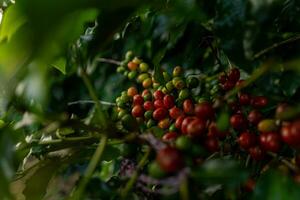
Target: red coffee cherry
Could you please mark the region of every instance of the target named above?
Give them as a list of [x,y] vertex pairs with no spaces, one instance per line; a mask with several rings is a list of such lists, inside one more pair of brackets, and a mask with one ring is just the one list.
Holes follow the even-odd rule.
[[258,111],[257,110],[253,110],[248,114],[248,118],[247,116],[249,122],[254,125],[256,125],[263,119],[263,115]]
[[261,108],[265,107],[268,103],[268,99],[264,96],[257,96],[253,97],[251,101],[251,105],[255,108]]
[[144,89],[146,90],[143,90],[142,95],[143,98],[145,96],[150,94],[152,93],[147,89]]
[[231,102],[228,104],[233,113],[239,113],[241,111],[241,107],[238,103],[234,101],[235,102]]
[[168,111],[164,108],[157,108],[153,113],[153,119],[157,120],[161,120],[167,117]]
[[146,111],[153,110],[154,110],[154,106],[152,102],[151,101],[147,101],[145,102],[144,102],[143,106]]
[[246,93],[243,93],[239,95],[239,103],[242,105],[249,105],[251,101],[251,96],[250,95]]
[[201,136],[205,133],[206,129],[206,123],[203,119],[199,119],[198,117],[198,119],[194,119],[189,125],[188,123],[187,130],[187,135],[191,137],[197,137]]
[[132,71],[136,70],[138,68],[138,64],[134,62],[130,61],[127,66],[128,66],[128,69]]
[[159,108],[164,107],[164,105],[163,100],[159,99],[158,99],[154,101],[154,106],[155,108]]
[[179,135],[175,132],[167,132],[162,138],[163,141],[167,142],[174,141],[178,136]]
[[296,146],[297,142],[297,140],[295,136],[295,135],[292,134],[291,129],[292,125],[291,123],[287,123],[289,124],[282,125],[281,130],[281,137],[284,142],[291,146]]
[[233,128],[237,130],[243,130],[247,127],[247,123],[246,120],[243,115],[239,114],[234,114],[236,115],[232,115],[230,119],[230,123]]
[[239,87],[243,87],[245,83],[245,80],[239,80],[238,82],[237,80],[236,86]]
[[176,171],[180,170],[183,166],[183,158],[180,152],[176,149],[172,147],[166,147],[166,148],[159,150],[156,157],[156,160],[162,170],[168,173],[176,172]]
[[132,116],[137,117],[143,117],[144,113],[143,107],[140,105],[135,105],[132,109]]
[[134,95],[133,98],[133,105],[142,105],[144,102],[144,100],[142,96],[138,94],[136,95]]
[[224,84],[227,80],[228,78],[226,74],[225,73],[221,73],[223,74],[219,75],[218,79],[221,84]]
[[235,68],[233,68],[229,71],[228,76],[228,80],[234,83],[236,83],[240,78],[240,73],[239,69]]
[[175,106],[169,110],[169,114],[172,119],[177,119],[179,116],[183,115],[183,114],[182,110]]
[[186,117],[182,122],[181,126],[181,130],[182,134],[187,134],[187,126],[195,119],[197,118],[193,117]]
[[175,122],[175,127],[180,130],[182,125],[182,123],[185,118],[185,117],[186,116],[182,115],[178,117]]
[[251,157],[251,158],[257,161],[259,161],[263,159],[265,155],[265,152],[258,146],[254,146],[256,147],[252,147],[249,149],[249,153]]
[[249,149],[249,148],[254,146],[256,143],[256,135],[247,131],[242,133],[241,134],[238,138],[238,142],[239,146],[243,149]]
[[175,104],[175,100],[173,96],[171,95],[165,95],[163,99],[163,103],[165,107],[169,109],[170,108],[172,108]]
[[162,91],[158,90],[154,92],[153,95],[154,99],[158,100],[157,99],[163,100],[164,96],[164,93]]
[[215,112],[212,106],[209,102],[203,102],[201,103],[196,105],[195,108],[195,115],[200,118],[205,120],[208,119],[213,119],[215,114]]
[[208,132],[207,136],[210,137],[215,137],[220,139],[224,139],[228,134],[229,136],[229,132],[227,131],[222,131],[218,130],[218,129],[215,122],[214,122],[210,123],[210,124],[208,128]]
[[207,150],[211,152],[217,152],[219,149],[220,148],[218,140],[214,137],[207,137],[205,140],[205,144],[204,144]]
[[235,83],[228,80],[222,85],[221,84],[222,89],[226,91],[228,91],[234,88],[235,84]]
[[191,99],[186,99],[183,103],[183,110],[186,114],[190,115],[194,113],[194,105]]
[[278,152],[280,150],[281,144],[281,139],[279,134],[274,132],[270,132],[268,133],[264,133],[260,134],[259,138],[260,140],[260,144],[264,150],[274,152]]
[[291,126],[291,133],[297,142],[295,142],[297,146],[298,145],[300,144],[300,120],[296,120],[298,121],[294,121]]
[[276,114],[274,115],[278,118],[280,118],[280,116],[290,108],[289,104],[285,103],[281,103],[277,106],[276,110]]

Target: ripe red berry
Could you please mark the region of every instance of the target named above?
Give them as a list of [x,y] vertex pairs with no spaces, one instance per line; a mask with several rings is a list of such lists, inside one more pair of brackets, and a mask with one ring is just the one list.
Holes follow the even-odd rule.
[[264,96],[256,96],[252,98],[251,101],[251,105],[256,108],[261,108],[265,107],[268,103],[268,99]]
[[162,100],[164,97],[164,93],[162,91],[158,90],[154,92],[153,95],[154,99],[158,100],[156,99],[158,99]]
[[182,134],[187,134],[187,126],[195,119],[197,118],[194,117],[185,117],[183,121],[182,120],[181,129]]
[[163,100],[159,99],[158,99],[154,101],[154,106],[155,108],[159,108],[164,107],[164,105]]
[[154,106],[152,102],[151,101],[148,101],[144,102],[143,106],[146,111],[151,110],[155,109],[154,108]]
[[176,119],[183,114],[182,110],[175,106],[169,110],[169,114],[172,119]]
[[177,171],[183,167],[183,159],[181,153],[176,149],[172,147],[166,147],[166,148],[159,150],[156,157],[156,160],[162,170],[168,173],[176,172]]
[[164,108],[157,108],[153,113],[153,118],[156,120],[161,120],[165,118],[166,118],[166,117],[168,113],[168,111]]
[[150,94],[152,93],[147,89],[144,89],[146,90],[143,90],[142,95],[143,98],[145,96]]
[[289,145],[294,146],[295,146],[296,142],[296,138],[295,138],[293,134],[292,136],[291,128],[292,124],[289,123],[284,125],[281,128],[281,137],[283,141]]
[[244,86],[245,82],[245,80],[241,80],[237,81],[236,85],[237,87],[241,87]]
[[205,146],[207,150],[211,152],[215,152],[219,150],[220,147],[219,144],[218,140],[214,137],[207,137],[205,140]]
[[247,118],[250,123],[254,125],[256,125],[262,120],[263,116],[260,112],[256,110],[251,110],[253,111],[249,111],[251,112],[249,113]]
[[223,84],[227,81],[227,77],[228,78],[226,74],[222,73],[223,74],[219,75],[218,79],[221,84]]
[[215,122],[214,122],[210,123],[210,124],[208,128],[208,132],[207,136],[212,137],[216,137],[220,139],[224,139],[228,134],[229,136],[229,132],[227,131],[222,131],[218,130],[218,129]]
[[242,149],[250,149],[248,148],[253,147],[256,143],[256,135],[247,131],[245,132],[244,132],[238,137],[238,141],[239,145]]
[[190,115],[194,113],[194,105],[191,99],[186,99],[183,103],[183,110],[186,114]]
[[247,123],[246,120],[243,115],[239,114],[234,114],[236,115],[232,115],[230,119],[230,123],[233,128],[237,130],[243,130],[247,127]]
[[281,118],[281,115],[289,109],[291,107],[286,103],[281,103],[277,106],[276,110],[276,114],[274,115],[278,118]]
[[278,152],[281,146],[281,139],[279,134],[274,132],[267,132],[269,133],[264,133],[260,134],[259,138],[260,140],[260,144],[264,150],[274,152]]
[[167,142],[172,141],[174,141],[178,136],[179,135],[175,132],[167,132],[162,138],[162,140]]
[[197,104],[195,107],[195,115],[200,118],[205,120],[208,119],[213,119],[215,114],[215,112],[212,106],[209,102],[202,102],[204,103]]
[[241,111],[241,107],[236,101],[232,101],[234,102],[231,102],[228,104],[233,113],[239,113]]
[[228,76],[228,80],[234,83],[236,83],[240,78],[240,73],[239,69],[235,68],[233,68],[229,71]]
[[140,105],[135,105],[132,109],[132,116],[137,117],[143,117],[144,113],[143,107]]
[[254,146],[256,147],[252,147],[249,149],[249,153],[251,157],[251,158],[257,161],[259,161],[263,159],[265,154],[265,152],[258,146]]
[[251,101],[251,96],[250,95],[246,93],[243,93],[239,95],[239,103],[242,105],[249,105]]
[[203,119],[197,118],[199,119],[195,119],[190,123],[188,124],[187,129],[187,135],[191,137],[197,137],[201,136],[205,133],[206,129],[206,123]]
[[297,146],[298,145],[300,144],[300,120],[296,120],[298,121],[294,121],[291,126],[291,133],[294,137],[297,142]]
[[226,91],[228,91],[234,88],[235,84],[235,83],[228,80],[222,85],[221,84],[222,89]]
[[182,123],[185,118],[185,117],[186,116],[182,115],[178,117],[175,122],[175,126],[177,129],[181,129],[181,127]]
[[163,103],[165,107],[169,109],[170,108],[171,108],[175,105],[175,101],[174,96],[170,95],[165,95],[163,99]]
[[133,98],[133,105],[142,105],[144,102],[144,100],[142,96],[138,94],[136,95],[134,95]]

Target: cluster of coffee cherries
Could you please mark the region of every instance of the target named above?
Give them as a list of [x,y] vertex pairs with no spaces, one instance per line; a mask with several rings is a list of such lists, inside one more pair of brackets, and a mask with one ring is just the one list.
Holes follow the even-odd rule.
[[[158,82],[155,78],[148,64],[144,62],[140,58],[134,57],[132,52],[128,52],[122,64],[117,70],[134,82],[134,86],[130,87],[127,91],[122,92],[121,96],[116,99],[118,113],[118,117],[126,129],[132,130],[138,126],[141,131],[159,129],[162,134],[156,136],[165,143],[167,147],[159,150],[156,156],[156,160],[149,165],[149,172],[157,177],[164,173],[173,173],[178,171],[186,164],[186,160],[183,155],[188,151],[196,146],[202,148],[209,154],[220,150],[222,145],[223,151],[226,145],[226,138],[233,138],[234,143],[239,146],[242,151],[246,151],[255,160],[262,160],[265,156],[266,152],[279,152],[284,142],[293,147],[300,146],[300,120],[294,120],[289,122],[280,118],[281,114],[286,112],[289,107],[288,104],[279,104],[276,111],[274,118],[269,118],[269,112],[267,116],[263,110],[269,105],[269,100],[264,96],[250,95],[240,88],[235,100],[228,100],[224,98],[226,93],[234,88],[243,87],[244,81],[240,79],[240,70],[236,68],[232,68],[226,73],[222,73],[217,77],[220,88],[218,99],[223,98],[224,106],[228,107],[230,115],[228,119],[229,126],[220,128],[218,122],[218,117],[220,110],[215,98],[202,98],[202,94],[195,93],[195,88],[200,87],[201,79],[195,75],[191,76],[185,76],[182,66],[175,66],[171,74],[162,70],[163,82]],[[197,161],[197,155],[192,154]],[[206,94],[210,94],[208,90]]]

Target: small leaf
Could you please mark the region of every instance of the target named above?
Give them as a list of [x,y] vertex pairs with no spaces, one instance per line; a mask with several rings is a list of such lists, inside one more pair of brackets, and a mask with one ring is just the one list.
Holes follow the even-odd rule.
[[60,59],[55,60],[53,64],[52,65],[52,66],[60,71],[65,75],[66,73],[66,59],[63,57],[58,58]]

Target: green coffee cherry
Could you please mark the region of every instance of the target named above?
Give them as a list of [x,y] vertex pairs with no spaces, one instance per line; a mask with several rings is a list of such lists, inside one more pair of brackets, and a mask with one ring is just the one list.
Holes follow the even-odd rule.
[[167,82],[166,87],[169,92],[170,92],[174,89],[174,85],[173,85],[172,81],[168,81],[170,82]]
[[173,70],[173,76],[176,77],[183,75],[183,68],[179,66],[176,66]]
[[150,101],[152,99],[152,95],[150,94],[146,94],[146,96],[145,94],[143,98],[144,100],[145,101]]
[[141,83],[146,79],[150,77],[151,76],[147,73],[143,73],[139,75],[137,79],[138,84],[139,83]]
[[122,95],[120,99],[122,101],[125,103],[129,102],[131,99],[127,94],[123,95]]
[[163,72],[163,76],[165,81],[167,82],[171,80],[171,76],[166,72]]
[[129,60],[133,59],[133,55],[134,56],[132,51],[127,51],[125,55],[125,59],[128,60]]
[[173,78],[172,82],[175,88],[179,90],[183,89],[185,87],[185,83],[182,78],[178,77],[174,77],[176,78]]
[[156,122],[152,119],[149,119],[147,123],[147,128],[151,128],[151,127],[155,126]]
[[187,137],[185,136],[181,136],[177,138],[175,144],[178,149],[183,150],[187,150],[191,147],[192,143],[190,139]]
[[127,111],[126,110],[122,110],[118,112],[118,119],[120,119],[127,114]]
[[208,98],[204,97],[199,97],[197,100],[198,103],[208,102],[210,100]]
[[170,125],[169,130],[170,132],[174,132],[178,130],[177,129],[175,126],[175,123],[174,123]]
[[164,88],[163,86],[162,91],[164,94],[168,94],[169,92],[169,91],[165,86]]
[[119,73],[121,73],[125,72],[126,68],[123,66],[119,66],[117,69],[118,74]]
[[131,61],[137,64],[141,64],[142,62],[142,60],[136,57]]
[[147,119],[151,119],[152,117],[153,111],[149,110],[144,113],[144,117]]
[[163,178],[161,177],[165,176],[165,172],[161,169],[157,162],[153,161],[155,162],[151,162],[148,166],[148,172],[151,177],[156,178]]
[[122,124],[124,128],[130,131],[135,130],[138,125],[136,120],[129,114],[127,114],[123,116],[121,120]]
[[191,89],[192,88],[194,88],[198,86],[199,84],[199,80],[195,77],[188,77],[187,80],[187,87]]
[[128,73],[128,77],[130,80],[134,80],[132,79],[136,78],[137,74],[137,71],[131,71]]
[[153,89],[157,90],[160,86],[160,84],[155,82],[153,84]]
[[149,69],[149,65],[146,63],[142,62],[139,66],[139,70],[142,72],[147,72]]
[[129,70],[128,72],[127,70],[123,72],[123,75],[127,77],[129,72]]
[[117,106],[121,108],[126,108],[126,102],[123,101],[123,100],[119,100],[121,101],[116,102]]
[[257,129],[261,132],[269,132],[276,131],[278,128],[277,124],[276,126],[276,121],[273,119],[265,119],[261,121],[260,121],[257,127],[259,128]]
[[189,89],[186,88],[186,89],[181,90],[179,93],[179,99],[183,100],[188,98],[190,94]]

